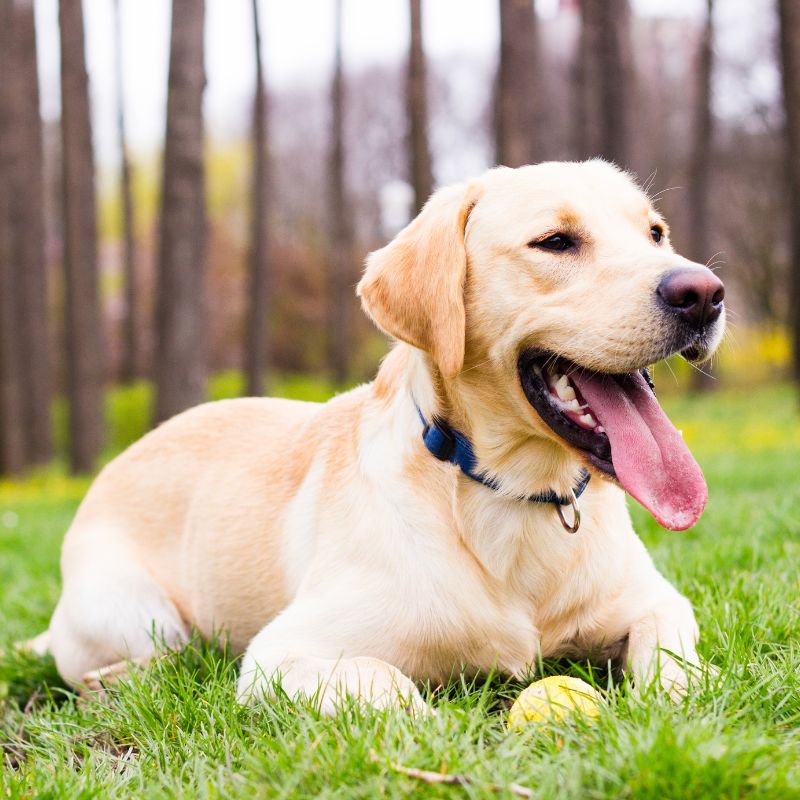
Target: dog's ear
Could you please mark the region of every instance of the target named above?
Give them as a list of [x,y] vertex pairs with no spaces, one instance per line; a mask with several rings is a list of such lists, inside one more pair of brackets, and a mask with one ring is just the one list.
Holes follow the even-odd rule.
[[389,244],[369,255],[365,272],[357,288],[363,307],[378,327],[388,334],[428,352],[444,376],[453,377],[463,368],[465,342],[465,316],[464,295],[467,261],[464,237],[469,214],[477,201],[479,190],[475,185],[459,185],[439,190],[428,201],[418,216],[401,231]]

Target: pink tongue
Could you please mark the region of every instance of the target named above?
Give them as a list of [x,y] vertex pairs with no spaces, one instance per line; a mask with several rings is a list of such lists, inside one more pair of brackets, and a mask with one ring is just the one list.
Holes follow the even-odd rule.
[[646,508],[663,527],[672,530],[686,530],[699,519],[707,500],[707,487],[701,470],[681,437],[664,412],[642,376],[637,372],[623,376],[591,375],[580,370],[569,375],[609,437],[614,468],[618,479],[627,492]]

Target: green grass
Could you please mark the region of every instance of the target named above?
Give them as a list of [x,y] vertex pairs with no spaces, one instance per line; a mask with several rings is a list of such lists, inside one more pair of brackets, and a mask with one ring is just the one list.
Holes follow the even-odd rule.
[[[612,685],[604,672],[590,673],[586,664],[544,663],[544,670],[590,677],[608,699],[598,724],[588,727],[577,718],[561,724],[555,734],[532,727],[523,734],[506,732],[504,714],[523,685],[492,680],[430,692],[438,716],[415,721],[403,714],[344,709],[336,719],[321,719],[311,707],[286,699],[250,710],[233,702],[237,662],[213,644],[198,642],[113,689],[108,702],[79,702],[61,687],[50,662],[7,653],[0,663],[0,797],[34,797],[510,797],[509,784],[522,784],[544,798],[800,797],[800,430],[794,397],[787,387],[669,400],[666,404],[704,466],[711,490],[709,508],[691,533],[665,533],[638,507],[632,508],[636,523],[658,565],[694,602],[702,632],[702,654],[721,669],[718,683],[704,683],[677,706],[650,691],[638,698],[625,683]],[[67,479],[54,467],[18,484],[0,484],[0,648],[44,629],[58,593],[58,545],[88,481]],[[117,395],[115,442],[124,443],[137,428],[141,402],[124,393]],[[403,772],[407,767],[468,776],[468,786],[430,785]],[[326,392],[305,386],[297,392]]]

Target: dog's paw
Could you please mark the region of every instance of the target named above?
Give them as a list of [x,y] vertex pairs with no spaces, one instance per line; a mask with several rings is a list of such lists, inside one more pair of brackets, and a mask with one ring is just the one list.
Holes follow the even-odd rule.
[[677,702],[686,696],[692,686],[697,685],[699,666],[682,660],[677,660],[670,656],[661,656],[658,661],[658,679],[661,687],[671,699]]
[[268,674],[258,666],[254,659],[246,657],[242,670],[237,695],[240,702],[249,703],[275,698],[277,686],[290,698],[301,698],[313,703],[323,715],[332,716],[353,699],[361,705],[382,709],[396,708],[407,711],[414,717],[428,716],[435,713],[424,701],[413,681],[392,665],[375,658],[364,657],[344,658],[337,660],[309,658],[297,658],[284,661],[279,668]]
[[710,683],[715,683],[719,680],[720,670],[713,665],[701,662],[696,656],[690,660],[667,651],[660,650],[634,659],[629,664],[637,694],[641,694],[645,687],[655,685],[662,690],[674,701],[680,701],[694,690]]
[[[141,670],[154,660],[148,656],[120,661],[85,673],[77,687],[79,695],[85,699],[106,700],[108,695],[107,690],[119,682],[130,678],[134,670]],[[157,656],[157,660],[162,660],[168,657],[168,653]]]
[[50,651],[50,634],[48,629],[34,638],[14,643],[14,649],[19,652],[40,656],[46,656]]

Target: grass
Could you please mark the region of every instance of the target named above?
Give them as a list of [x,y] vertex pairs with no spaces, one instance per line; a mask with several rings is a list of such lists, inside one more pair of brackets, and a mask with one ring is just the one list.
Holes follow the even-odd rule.
[[[743,797],[800,798],[800,430],[794,397],[786,386],[742,392],[725,391],[711,397],[671,399],[666,403],[705,469],[712,495],[700,524],[690,533],[665,533],[639,507],[632,508],[636,524],[660,568],[694,601],[702,632],[701,653],[721,670],[718,683],[705,682],[677,706],[648,690],[640,697],[584,664],[545,662],[543,670],[586,677],[602,689],[607,701],[597,724],[587,727],[579,717],[560,724],[555,732],[532,727],[521,734],[506,732],[507,707],[523,685],[492,679],[427,691],[438,716],[422,720],[350,707],[333,719],[321,719],[310,706],[286,699],[250,710],[234,703],[237,661],[214,643],[197,642],[114,688],[107,702],[80,702],[61,686],[51,663],[7,652],[0,663],[0,797],[101,797],[510,797],[510,784],[526,785],[542,798],[738,798]],[[58,545],[88,481],[67,479],[54,467],[17,484],[0,484],[0,648],[44,629],[58,594]],[[406,773],[411,768],[467,776],[468,786],[432,785]],[[119,444],[132,435],[139,401],[121,395],[114,399],[129,428],[113,435]],[[317,391],[306,386],[285,393]]]

